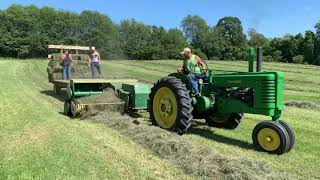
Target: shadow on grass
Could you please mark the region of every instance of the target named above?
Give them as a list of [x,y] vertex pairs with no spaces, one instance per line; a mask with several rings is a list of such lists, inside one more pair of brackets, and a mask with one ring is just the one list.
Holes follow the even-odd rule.
[[217,134],[213,131],[206,129],[199,128],[199,126],[195,126],[189,130],[188,133],[200,136],[205,138],[211,140],[222,143],[230,145],[237,146],[244,149],[254,149],[253,144],[240,140],[224,136]]
[[66,98],[63,94],[59,95],[53,94],[55,93],[51,90],[43,90],[45,91],[40,91],[41,94],[45,94],[45,95],[53,97],[57,99],[62,102],[64,102]]

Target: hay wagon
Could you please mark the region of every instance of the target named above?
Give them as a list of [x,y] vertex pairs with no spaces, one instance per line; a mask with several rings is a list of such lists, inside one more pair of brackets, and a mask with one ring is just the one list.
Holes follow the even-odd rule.
[[[60,57],[61,53],[65,50],[69,51],[71,55],[73,60],[72,73],[72,77],[75,78],[79,78],[83,79],[90,78],[90,68],[88,65],[88,60],[89,58],[88,53],[91,49],[90,47],[82,46],[77,46],[55,45],[49,45],[48,48],[52,50],[53,53],[48,55],[48,59],[50,60],[48,64],[47,70],[48,76],[48,81],[54,85],[53,89],[55,94],[60,94],[60,90],[63,88],[67,88],[69,81],[63,80],[62,73],[62,69]],[[53,52],[55,51],[60,51],[58,52]]]

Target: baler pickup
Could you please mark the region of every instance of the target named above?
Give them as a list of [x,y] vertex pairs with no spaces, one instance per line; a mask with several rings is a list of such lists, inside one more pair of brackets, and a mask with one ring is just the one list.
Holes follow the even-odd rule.
[[74,117],[84,112],[95,113],[105,110],[114,110],[122,112],[130,110],[140,110],[147,109],[148,96],[150,92],[150,88],[144,84],[138,83],[138,81],[134,79],[71,79],[67,89],[69,97],[65,102],[64,108],[64,112],[66,115]]

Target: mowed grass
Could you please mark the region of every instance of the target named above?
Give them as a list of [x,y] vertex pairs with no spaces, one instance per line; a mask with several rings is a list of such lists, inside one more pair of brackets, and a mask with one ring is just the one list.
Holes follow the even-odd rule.
[[47,61],[0,61],[0,169],[0,179],[104,179],[155,179],[159,178],[166,179],[190,179],[191,177],[186,175],[177,167],[173,164],[159,158],[150,151],[139,146],[130,139],[107,127],[85,121],[71,120],[60,113],[63,111],[63,102],[51,96],[52,85],[47,82],[46,65]]
[[[286,107],[282,119],[289,123],[295,129],[296,137],[296,143],[294,149],[289,153],[281,156],[271,155],[253,150],[251,136],[252,131],[257,122],[264,120],[270,120],[270,117],[246,114],[246,117],[236,130],[227,130],[212,128],[205,126],[203,121],[197,121],[196,126],[186,135],[189,140],[199,144],[199,146],[204,145],[208,145],[217,150],[223,155],[233,157],[246,157],[259,160],[264,160],[276,169],[296,174],[303,179],[309,179],[320,178],[320,168],[318,165],[320,162],[320,155],[318,139],[320,138],[320,112],[316,110],[302,109],[291,107]],[[320,104],[320,93],[312,92],[320,89],[320,67],[275,63],[263,63],[264,70],[280,70],[285,72],[285,83],[286,89],[284,92],[284,101],[293,100],[311,102]],[[173,60],[164,60],[160,61],[104,61],[103,68],[107,77],[127,77],[136,78],[147,83],[153,83],[154,81],[175,71],[176,67],[181,66],[182,62]],[[222,73],[226,71],[247,71],[247,62],[242,62],[208,61],[208,66],[217,73]]]
[[[195,178],[188,175],[174,164],[155,155],[151,150],[143,148],[129,137],[123,135],[114,129],[88,121],[72,120],[61,114],[63,107],[63,102],[52,96],[52,85],[47,82],[47,75],[46,71],[47,61],[29,60],[25,61],[3,60],[0,64],[0,161],[0,179],[12,178],[29,179],[39,178],[44,179],[142,179],[190,179]],[[301,179],[320,179],[320,173],[320,146],[318,142],[320,137],[319,125],[320,119],[320,112],[315,110],[301,109],[290,107],[286,107],[283,117],[296,131],[296,145],[290,153],[280,156],[255,151],[252,147],[251,132],[258,121],[269,119],[268,117],[248,114],[237,130],[225,130],[207,127],[202,121],[196,121],[195,125],[185,137],[200,146],[207,146],[227,157],[243,157],[255,160],[263,160],[275,170],[284,171],[296,175]],[[286,81],[285,100],[309,101],[320,104],[320,96],[317,92],[320,88],[320,68],[315,66],[308,66],[273,63],[264,63],[264,69],[269,70],[281,70],[286,72]],[[162,77],[175,71],[176,67],[182,65],[181,61],[103,61],[103,77],[110,78],[136,78],[150,84]],[[214,69],[217,73],[225,71],[246,71],[248,65],[244,62],[209,61],[209,67]],[[143,114],[147,121],[148,114]]]

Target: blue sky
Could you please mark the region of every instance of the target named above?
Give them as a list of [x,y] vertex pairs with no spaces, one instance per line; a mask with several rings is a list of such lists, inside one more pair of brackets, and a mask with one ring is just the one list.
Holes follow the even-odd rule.
[[0,0],[0,9],[5,9],[14,3],[18,4],[27,5],[34,4],[40,7],[49,6],[60,9],[64,9],[75,12],[80,12],[86,9],[98,11],[111,17],[112,20],[117,23],[123,19],[134,18],[137,20],[148,24],[165,26],[165,28],[180,27],[181,21],[187,14],[198,15],[204,18],[211,25],[215,25],[219,19],[225,16],[235,16],[241,19],[245,32],[250,28],[254,28],[259,32],[264,34],[268,37],[282,36],[288,33],[295,34],[300,32],[303,33],[308,29],[314,30],[314,25],[320,21],[320,0],[225,0],[221,1],[207,0],[119,0],[92,0],[88,1],[82,0],[73,1],[63,0],[50,0],[46,1],[36,0]]

